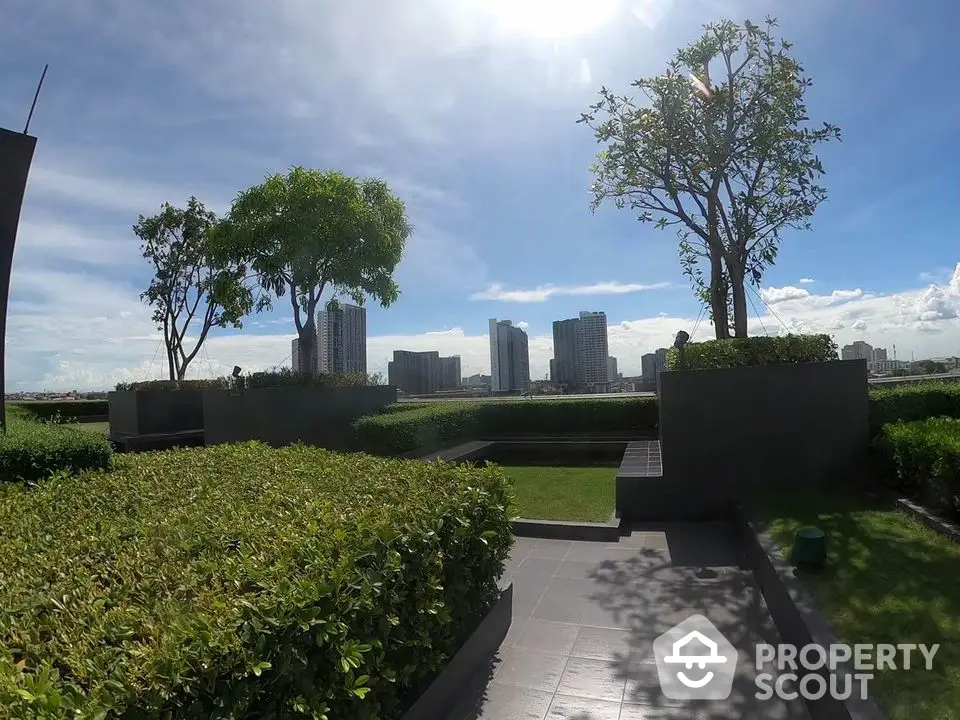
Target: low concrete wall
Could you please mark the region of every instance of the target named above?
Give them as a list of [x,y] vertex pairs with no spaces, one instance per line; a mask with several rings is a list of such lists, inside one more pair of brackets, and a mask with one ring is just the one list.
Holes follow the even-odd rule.
[[730,501],[760,488],[862,483],[866,478],[869,443],[869,405],[866,362],[856,360],[818,363],[786,364],[714,370],[686,370],[663,372],[660,376],[660,432],[664,479],[680,494],[688,493],[722,513]]
[[203,425],[203,406],[200,390],[137,390],[133,391],[116,391],[108,393],[108,410],[112,437],[137,436],[166,433],[175,433],[201,429]]
[[373,413],[397,401],[397,389],[392,386],[368,386],[364,387],[290,387],[245,389],[236,391],[210,390],[203,392],[204,441],[206,445],[260,440],[276,448],[298,442],[335,449],[348,449],[352,438],[351,421],[362,415]]

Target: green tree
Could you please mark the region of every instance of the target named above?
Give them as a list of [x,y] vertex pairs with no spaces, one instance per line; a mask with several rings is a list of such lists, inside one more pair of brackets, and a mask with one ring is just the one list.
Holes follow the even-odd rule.
[[[748,317],[745,282],[760,283],[764,269],[774,263],[783,231],[787,228],[809,229],[812,214],[826,196],[826,189],[817,183],[824,170],[815,150],[820,143],[840,138],[840,129],[827,123],[810,126],[804,96],[811,83],[800,64],[790,56],[791,43],[773,37],[776,21],[768,18],[762,28],[748,21],[741,26],[728,20],[705,26],[702,37],[677,52],[663,75],[634,81],[633,86],[647,98],[643,103],[601,87],[599,100],[579,120],[590,127],[603,148],[594,163],[593,210],[607,200],[636,212],[642,222],[653,222],[659,228],[677,226],[682,267],[703,300],[709,303],[718,338],[729,337],[731,309],[735,336],[746,337]],[[704,282],[701,266],[705,259],[710,267],[710,283]]]
[[[152,265],[153,277],[149,286],[139,297],[154,309],[152,318],[163,332],[170,380],[183,380],[189,363],[194,359],[212,327],[242,327],[241,319],[253,308],[253,294],[245,282],[245,268],[242,263],[215,261],[210,240],[218,219],[196,197],[190,197],[184,210],[165,203],[159,214],[148,217],[140,216],[132,231],[140,238],[142,255]],[[188,352],[185,347],[191,327],[197,328],[195,321],[200,323],[192,350]]]
[[257,275],[267,307],[273,298],[289,296],[299,340],[300,368],[317,368],[316,311],[321,298],[328,289],[361,305],[368,295],[387,308],[400,294],[393,276],[412,230],[403,204],[381,179],[356,179],[335,171],[321,171],[295,167],[286,174],[269,175],[264,182],[239,194],[219,234],[220,252],[235,262],[246,262]]

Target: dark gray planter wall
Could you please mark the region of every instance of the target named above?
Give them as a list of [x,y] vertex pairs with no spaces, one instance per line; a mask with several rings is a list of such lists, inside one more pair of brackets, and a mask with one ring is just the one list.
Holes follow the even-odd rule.
[[135,391],[116,391],[108,393],[108,407],[111,435],[115,437],[184,432],[203,429],[203,408],[200,390],[137,390]]
[[373,413],[397,401],[397,389],[392,386],[369,386],[365,387],[301,387],[259,388],[236,391],[207,390],[203,394],[204,439],[206,445],[259,440],[276,447],[298,442],[337,449],[345,449],[352,438],[351,421],[362,415]]
[[732,498],[756,488],[860,482],[866,469],[869,438],[867,369],[865,360],[817,363],[787,364],[713,370],[684,370],[664,372],[660,374],[660,434],[664,478],[683,492],[696,492],[721,507]]

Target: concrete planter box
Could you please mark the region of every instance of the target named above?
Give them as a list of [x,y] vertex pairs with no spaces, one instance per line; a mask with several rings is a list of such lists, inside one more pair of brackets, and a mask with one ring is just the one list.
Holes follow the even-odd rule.
[[704,513],[723,514],[730,502],[757,489],[859,483],[865,480],[869,446],[869,404],[866,362],[862,360],[785,364],[713,370],[677,370],[660,374],[660,436],[664,479],[679,497],[696,498]]
[[203,427],[203,408],[201,390],[144,390],[116,391],[108,393],[108,408],[111,436],[116,438],[200,431]]
[[362,387],[295,387],[257,388],[232,391],[224,390],[207,390],[202,393],[205,445],[260,440],[276,448],[298,442],[335,449],[348,449],[353,435],[349,424],[359,416],[376,412],[397,401],[397,389],[392,386],[366,386]]

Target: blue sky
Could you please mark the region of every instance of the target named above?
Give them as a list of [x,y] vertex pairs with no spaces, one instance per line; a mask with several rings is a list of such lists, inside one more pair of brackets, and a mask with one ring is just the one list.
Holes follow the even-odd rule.
[[[760,20],[772,12],[815,84],[808,96],[811,118],[839,124],[845,139],[821,152],[831,199],[817,211],[812,232],[787,234],[776,266],[764,277],[762,293],[769,304],[751,324],[751,332],[826,331],[842,343],[857,339],[898,348],[899,357],[960,354],[960,272],[957,165],[960,104],[951,70],[960,67],[960,9],[936,1],[795,3],[656,0],[421,0],[415,3],[223,0],[191,2],[6,0],[0,31],[0,125],[21,129],[42,65],[51,66],[31,130],[39,139],[15,257],[7,335],[8,389],[105,388],[120,380],[161,376],[159,336],[137,296],[150,279],[130,228],[139,216],[196,195],[216,211],[226,211],[235,192],[296,164],[383,177],[406,203],[416,229],[398,273],[402,299],[387,311],[372,306],[368,316],[370,370],[383,370],[392,349],[432,349],[461,354],[464,372],[488,371],[487,318],[527,323],[533,375],[544,376],[551,354],[550,323],[585,309],[606,311],[612,352],[626,373],[639,372],[640,356],[694,326],[700,308],[680,270],[674,233],[640,225],[627,211],[588,211],[589,165],[597,149],[589,129],[574,123],[602,85],[625,90],[632,79],[661,72],[674,49],[697,36],[703,23],[723,18]],[[219,332],[209,339],[190,373],[206,375],[287,363],[294,323],[284,303],[277,312],[249,317],[242,332]],[[713,330],[701,322],[694,339],[707,339]]]

